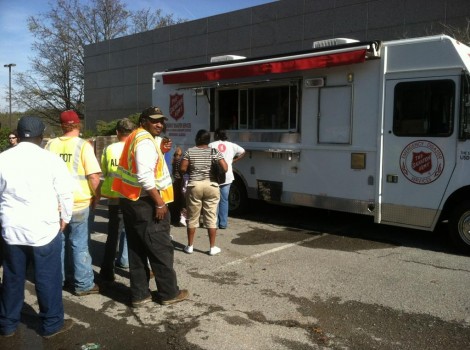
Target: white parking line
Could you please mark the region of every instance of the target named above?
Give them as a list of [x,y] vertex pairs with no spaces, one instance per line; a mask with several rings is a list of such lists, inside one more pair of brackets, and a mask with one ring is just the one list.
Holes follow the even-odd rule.
[[224,269],[224,268],[240,264],[248,260],[260,258],[260,257],[280,251],[294,246],[299,245],[318,239],[327,235],[329,235],[325,233],[320,234],[322,235],[312,237],[296,242],[288,244],[278,247],[259,253],[254,254],[250,256],[240,259],[232,261],[226,264],[219,266],[216,270]]

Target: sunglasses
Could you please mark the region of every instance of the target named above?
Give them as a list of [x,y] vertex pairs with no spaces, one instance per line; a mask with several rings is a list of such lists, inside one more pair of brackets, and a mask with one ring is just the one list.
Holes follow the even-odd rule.
[[163,124],[165,123],[164,119],[161,118],[157,119],[147,118],[147,122],[148,121],[153,124],[155,124],[159,123]]

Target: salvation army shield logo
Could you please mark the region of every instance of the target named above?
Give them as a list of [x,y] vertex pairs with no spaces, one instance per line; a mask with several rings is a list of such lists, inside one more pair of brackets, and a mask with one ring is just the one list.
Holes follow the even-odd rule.
[[408,180],[414,183],[425,185],[433,182],[439,178],[443,172],[445,163],[443,154],[439,147],[431,141],[423,140],[417,140],[407,145],[400,154],[400,167],[403,174]]
[[174,94],[170,94],[170,99],[169,112],[170,116],[176,120],[177,120],[183,117],[184,113],[184,101],[183,96],[185,95],[176,93]]
[[421,174],[425,174],[425,173],[430,171],[432,167],[432,153],[430,152],[426,152],[420,151],[422,152],[413,152],[411,166],[413,170]]

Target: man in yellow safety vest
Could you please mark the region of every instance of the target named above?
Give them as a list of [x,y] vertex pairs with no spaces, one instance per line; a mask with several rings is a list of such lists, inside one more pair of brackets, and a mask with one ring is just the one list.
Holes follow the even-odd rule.
[[99,293],[99,288],[94,282],[94,275],[91,256],[89,252],[90,225],[89,221],[90,211],[94,209],[100,198],[100,183],[101,169],[91,144],[86,140],[79,137],[81,125],[80,120],[76,112],[72,110],[68,110],[61,113],[60,118],[61,126],[64,133],[63,136],[51,139],[46,145],[46,149],[59,155],[64,161],[74,180],[74,201],[72,219],[63,234],[62,267],[64,283],[73,284],[73,291],[75,295],[80,296]]
[[[127,242],[122,215],[119,205],[119,200],[120,194],[112,190],[112,183],[117,174],[118,163],[122,153],[126,139],[135,128],[135,124],[127,118],[118,121],[116,127],[116,133],[118,141],[107,146],[103,151],[101,159],[101,166],[103,173],[104,180],[101,186],[101,196],[108,198],[108,232],[103,260],[101,265],[100,274],[101,279],[110,282],[115,280],[114,268],[115,264],[119,267],[124,268],[128,268],[129,262],[128,263]],[[119,253],[116,260],[116,253],[119,247]]]
[[169,148],[168,140],[163,140],[160,146],[155,137],[161,134],[166,118],[158,107],[149,107],[142,112],[139,119],[140,127],[133,131],[126,140],[117,171],[118,175],[113,182],[112,189],[121,194],[120,204],[124,219],[128,242],[131,296],[132,306],[138,307],[153,300],[149,290],[150,271],[148,266],[147,258],[155,275],[156,284],[158,289],[155,296],[156,301],[163,305],[171,304],[185,300],[189,294],[187,290],[180,290],[177,283],[176,273],[173,267],[174,257],[174,248],[171,242],[170,231],[170,215],[167,204],[173,201],[173,191],[171,175],[168,169],[162,149]]

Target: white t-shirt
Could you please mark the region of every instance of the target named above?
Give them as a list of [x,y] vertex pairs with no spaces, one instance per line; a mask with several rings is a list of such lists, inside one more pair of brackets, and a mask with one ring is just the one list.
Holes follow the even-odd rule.
[[62,212],[62,218],[65,222],[69,222],[72,214],[74,182],[64,162],[59,156],[41,148],[35,144],[28,142],[20,142],[18,145],[0,154],[0,218],[3,238],[8,244],[15,245],[42,246],[51,242],[57,235],[60,229],[60,218],[59,205]]
[[220,151],[223,155],[226,162],[228,166],[228,169],[226,173],[226,182],[221,185],[233,183],[234,179],[233,168],[232,167],[233,159],[237,156],[239,156],[245,152],[244,148],[234,143],[227,141],[223,141],[219,140],[211,143],[208,145],[212,148],[215,148]]

